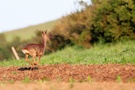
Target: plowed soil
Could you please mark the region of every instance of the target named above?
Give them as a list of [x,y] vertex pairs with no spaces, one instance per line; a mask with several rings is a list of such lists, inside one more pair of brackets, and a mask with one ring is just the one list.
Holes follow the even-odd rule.
[[[130,87],[131,88],[126,90],[134,90],[133,87],[135,88],[135,65],[131,65],[129,64],[125,65],[117,64],[96,65],[78,65],[62,64],[58,64],[56,65],[50,65],[40,66],[39,68],[35,68],[32,70],[28,67],[0,67],[0,80],[1,82],[12,81],[17,81],[15,82],[21,81],[25,81],[26,78],[32,81],[46,81],[55,82],[59,81],[62,82],[62,85],[70,85],[64,83],[69,83],[74,82],[75,87],[71,89],[73,89],[79,87],[82,85],[84,85],[81,87],[87,87],[87,86],[86,82],[95,82],[97,83],[89,87],[93,88],[93,86],[99,85],[99,87],[101,83],[108,82],[107,85],[108,87],[106,90],[111,90],[113,89],[109,89],[113,84],[114,83],[122,82],[124,86]],[[84,84],[78,83],[79,82],[85,82]],[[19,84],[14,85],[17,87]],[[68,90],[68,88],[65,88],[65,90]],[[35,86],[36,86],[36,84],[32,84]],[[14,86],[12,85],[7,85],[10,86]],[[109,83],[110,83],[110,87],[109,87]],[[119,88],[121,87],[118,87],[117,89]],[[123,90],[121,89],[119,89],[119,90]],[[105,89],[100,89],[103,90]],[[119,84],[117,85],[119,86]],[[39,84],[38,86],[40,86]],[[87,89],[89,88],[85,88]],[[37,88],[36,90],[38,90]],[[81,90],[80,88],[79,90]],[[130,83],[132,84],[129,84]],[[55,87],[55,84],[54,85]],[[57,87],[57,84],[56,85]],[[106,88],[105,86],[103,85]]]

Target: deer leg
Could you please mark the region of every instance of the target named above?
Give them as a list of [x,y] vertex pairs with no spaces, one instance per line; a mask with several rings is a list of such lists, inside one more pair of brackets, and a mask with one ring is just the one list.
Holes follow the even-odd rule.
[[37,65],[36,58],[36,56],[33,56],[33,65]]
[[29,63],[29,64],[33,64],[28,60],[28,54],[26,54],[25,57],[25,61]]
[[38,59],[37,64],[39,65],[40,60],[41,56],[38,56]]
[[34,56],[32,57],[33,61],[33,64],[31,61],[31,70],[35,69],[34,68],[34,65],[37,65],[35,64],[36,62],[36,56]]

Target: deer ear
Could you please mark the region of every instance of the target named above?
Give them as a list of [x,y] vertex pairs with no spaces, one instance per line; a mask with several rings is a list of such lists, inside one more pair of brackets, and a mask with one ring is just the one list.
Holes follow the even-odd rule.
[[44,32],[45,31],[41,31],[43,35]]
[[47,29],[45,32],[46,35],[47,31]]

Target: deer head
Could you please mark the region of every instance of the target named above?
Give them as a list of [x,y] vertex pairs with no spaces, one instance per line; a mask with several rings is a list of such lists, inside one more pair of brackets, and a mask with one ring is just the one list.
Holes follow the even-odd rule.
[[50,40],[47,34],[47,29],[46,31],[42,31],[42,37],[43,41],[47,41]]

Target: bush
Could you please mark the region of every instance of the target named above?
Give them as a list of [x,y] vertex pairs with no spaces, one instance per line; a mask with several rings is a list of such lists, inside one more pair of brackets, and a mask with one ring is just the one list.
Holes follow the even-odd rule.
[[[75,45],[82,46],[87,48],[91,47],[91,43],[90,42],[92,38],[91,37],[91,32],[88,30],[89,26],[89,22],[91,18],[90,16],[91,14],[89,10],[90,10],[89,6],[86,10],[78,11],[62,18],[61,19],[58,24],[57,23],[51,32],[53,34],[55,41],[54,45],[56,42],[60,45],[56,45],[56,48],[59,48],[59,46],[61,47],[62,45],[62,48],[67,45]],[[56,39],[56,37],[59,37],[59,39]]]
[[135,39],[135,27],[134,29],[135,23],[135,1],[133,0],[105,0],[101,2],[100,1],[100,5],[99,2],[94,4],[96,5],[95,9],[93,13],[93,17],[91,26],[90,30],[92,34],[92,37],[93,41],[98,41],[102,38],[105,42],[111,42],[125,38]]

